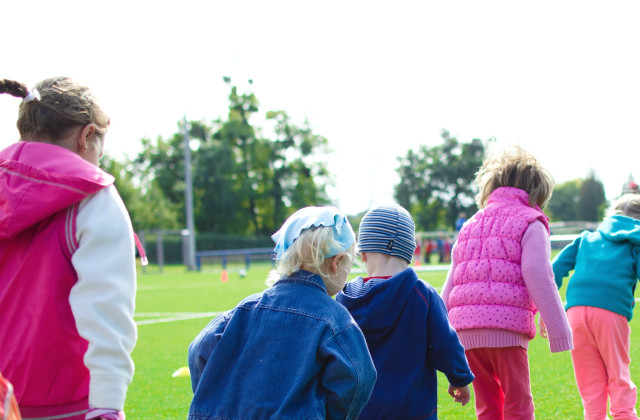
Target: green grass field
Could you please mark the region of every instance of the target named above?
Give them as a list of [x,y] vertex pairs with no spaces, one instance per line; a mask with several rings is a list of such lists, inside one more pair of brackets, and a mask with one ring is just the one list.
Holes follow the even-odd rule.
[[[232,308],[243,298],[264,289],[264,283],[271,264],[253,264],[245,278],[240,278],[237,270],[230,266],[228,282],[221,282],[220,268],[201,272],[187,272],[184,267],[166,267],[161,275],[153,266],[144,274],[139,274],[136,313],[139,337],[133,356],[136,367],[134,379],[129,389],[125,410],[129,419],[185,419],[192,396],[190,377],[171,377],[174,372],[187,365],[187,349],[190,342],[217,313]],[[573,375],[572,364],[569,352],[551,354],[546,340],[538,336],[531,342],[529,351],[532,387],[537,419],[582,419],[582,407]],[[455,404],[447,393],[447,383],[444,375],[439,375],[439,417],[443,419],[475,419],[473,400],[465,407]],[[640,351],[640,336],[631,334],[631,375],[635,380],[638,376],[640,365],[636,362]],[[445,279],[446,271],[420,272],[421,278],[440,290]],[[632,332],[637,322],[635,317],[631,323]]]

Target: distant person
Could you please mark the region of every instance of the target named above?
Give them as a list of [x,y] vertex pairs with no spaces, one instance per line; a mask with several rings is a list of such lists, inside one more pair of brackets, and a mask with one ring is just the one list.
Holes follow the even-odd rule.
[[130,354],[136,341],[136,328],[133,318],[136,284],[134,235],[128,213],[113,184],[114,178],[98,168],[109,120],[89,89],[66,77],[44,79],[31,90],[21,83],[0,78],[0,91],[22,99],[17,124],[21,140],[0,152],[0,367],[0,371],[13,385],[23,419],[122,419],[126,393],[134,371]]
[[376,373],[363,334],[346,309],[332,298],[344,285],[355,257],[355,235],[345,215],[334,207],[305,207],[289,217],[279,231],[272,236],[276,244],[276,268],[266,281],[274,286],[261,293],[247,297],[233,309],[215,318],[195,339],[189,347],[189,364],[194,395],[189,414],[191,420],[220,419],[293,419],[356,419],[369,398],[376,378]]
[[445,243],[446,239],[443,236],[439,236],[436,240],[436,248],[438,255],[438,262],[440,263],[444,263],[445,261]]
[[455,228],[456,232],[459,232],[466,221],[466,215],[464,212],[460,212],[459,215],[459,216],[455,223]]
[[551,196],[554,182],[551,176],[533,156],[517,146],[486,157],[475,181],[479,189],[476,201],[480,210],[463,225],[452,253],[452,264],[442,291],[442,296],[449,312],[450,321],[457,331],[476,379],[473,383],[477,419],[534,419],[534,406],[530,385],[527,349],[529,342],[536,335],[535,315],[538,310],[549,328],[549,343],[551,352],[567,351],[572,348],[571,331],[554,281],[550,258],[550,242],[547,216],[542,211]]
[[443,262],[448,263],[452,262],[451,261],[452,242],[447,238],[443,241]]
[[613,419],[638,419],[636,408],[637,390],[630,376],[630,329],[629,325],[635,305],[634,293],[640,274],[640,194],[626,194],[617,199],[610,211],[610,216],[605,219],[595,232],[586,231],[560,252],[552,262],[557,288],[562,287],[564,277],[574,270],[566,289],[567,315],[573,332],[574,348],[571,353],[577,385],[582,399],[585,419],[607,419],[607,400],[609,400],[609,410]]
[[371,397],[359,419],[437,419],[437,371],[443,372],[449,382],[449,393],[456,402],[466,405],[470,399],[469,385],[474,378],[457,335],[448,321],[445,306],[435,289],[427,283],[419,279],[415,271],[409,266],[416,245],[414,220],[401,205],[379,207],[371,210],[362,219],[358,237],[360,254],[367,271],[367,278],[359,277],[348,283],[335,299],[347,308],[363,331],[379,376]]
[[425,242],[425,263],[430,263],[431,261],[431,255],[434,249],[436,249],[436,246],[433,240],[429,239]]
[[457,240],[457,237],[462,227],[466,221],[466,215],[464,212],[460,212],[459,215],[458,219],[456,219],[454,227],[455,227],[455,232],[454,241]]
[[422,256],[421,253],[421,246],[419,242],[420,241],[416,241],[416,245],[414,253],[414,258],[416,262],[417,265],[419,265],[421,261]]

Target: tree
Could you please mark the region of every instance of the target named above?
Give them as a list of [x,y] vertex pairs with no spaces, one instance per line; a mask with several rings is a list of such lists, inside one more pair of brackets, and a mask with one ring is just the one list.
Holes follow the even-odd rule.
[[[258,110],[258,100],[252,93],[239,93],[235,86],[230,86],[229,112],[225,119],[216,120],[209,124],[204,122],[189,122],[189,130],[192,146],[192,163],[196,231],[252,235],[272,234],[292,212],[305,205],[320,205],[328,202],[324,188],[330,181],[323,160],[327,151],[327,139],[312,132],[307,121],[300,127],[292,123],[285,111],[268,112],[266,122],[274,125],[268,130],[269,136],[262,136],[263,130],[251,123]],[[136,175],[147,174],[162,192],[170,204],[177,209],[180,224],[184,224],[184,183],[183,140],[182,133],[176,133],[168,140],[159,139],[154,143],[143,139],[144,149],[133,162]]]
[[[242,208],[244,217],[249,218],[255,233],[263,233],[258,219],[258,209],[256,203],[259,193],[257,186],[253,177],[257,150],[260,142],[256,139],[254,127],[249,122],[250,118],[258,111],[258,101],[253,93],[247,93],[239,94],[236,87],[232,85],[229,97],[230,103],[228,117],[214,137],[225,143],[225,147],[230,147],[236,150],[236,166],[235,174],[239,196],[244,202]],[[229,86],[232,80],[228,79]]]
[[272,181],[265,190],[265,196],[269,199],[273,217],[271,229],[280,225],[293,210],[309,205],[323,205],[329,202],[325,189],[326,185],[331,182],[326,166],[322,160],[329,152],[327,139],[312,132],[307,119],[301,127],[292,124],[286,112],[281,110],[268,112],[267,119],[273,122],[274,139],[266,142],[268,153],[265,167]]
[[551,220],[556,221],[578,221],[578,210],[580,199],[580,191],[583,181],[580,179],[575,179],[558,184],[554,188],[553,193],[546,210]]
[[547,208],[551,220],[556,221],[598,221],[602,219],[606,205],[606,201],[603,184],[597,177],[596,173],[592,171],[588,173],[587,178],[570,180],[559,184],[555,186],[552,197]]
[[232,144],[219,136],[210,136],[204,130],[197,134],[191,135],[201,140],[199,149],[193,153],[194,158],[193,171],[194,195],[194,212],[195,224],[199,232],[233,233],[244,234],[250,230],[247,223],[243,221],[244,212],[241,208],[241,191],[238,179],[238,164]]
[[594,171],[592,169],[584,180],[580,189],[580,199],[578,209],[578,218],[583,221],[591,221],[596,222],[602,220],[602,218],[606,204],[606,199],[603,184],[597,177]]
[[430,147],[422,144],[417,151],[409,150],[406,157],[399,159],[400,165],[398,170],[401,180],[395,189],[395,197],[399,204],[408,209],[414,216],[418,227],[425,230],[432,230],[438,228],[451,228],[461,211],[471,213],[475,211],[474,197],[475,193],[473,182],[476,173],[482,163],[486,146],[480,139],[474,139],[467,143],[460,142],[447,131],[443,129],[440,134],[443,141],[441,145]]
[[129,213],[134,230],[139,231],[147,229],[174,229],[178,227],[177,218],[177,210],[175,206],[169,203],[160,189],[155,182],[147,183],[144,189],[134,181],[134,175],[130,168],[134,165],[127,159],[122,163],[109,156],[104,156],[101,160],[101,165],[104,170],[114,176],[114,183]]
[[131,170],[132,177],[139,180],[143,189],[159,189],[165,202],[176,211],[176,223],[181,226],[185,226],[184,196],[185,192],[184,177],[184,163],[182,151],[183,138],[181,134],[174,134],[170,139],[166,141],[160,137],[154,142],[147,138],[141,139],[143,150],[133,159]]

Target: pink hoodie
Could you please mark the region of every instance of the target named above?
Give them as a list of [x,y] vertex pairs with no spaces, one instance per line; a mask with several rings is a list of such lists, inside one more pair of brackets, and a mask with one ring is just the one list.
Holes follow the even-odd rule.
[[69,293],[78,279],[70,258],[78,246],[75,233],[75,223],[78,202],[113,183],[113,177],[66,149],[50,144],[31,142],[20,142],[0,151],[0,370],[13,384],[20,407],[43,407],[42,415],[52,415],[58,411],[68,413],[70,408],[86,409],[89,389],[89,372],[82,361],[88,342],[79,336],[69,302]]

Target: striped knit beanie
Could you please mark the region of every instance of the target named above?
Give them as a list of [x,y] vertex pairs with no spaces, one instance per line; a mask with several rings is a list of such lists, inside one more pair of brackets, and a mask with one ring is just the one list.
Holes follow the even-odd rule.
[[365,215],[360,224],[358,236],[358,244],[360,252],[369,252],[385,254],[401,258],[410,263],[416,248],[414,220],[408,211],[399,205],[389,205],[375,208],[371,210]]

